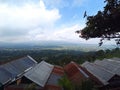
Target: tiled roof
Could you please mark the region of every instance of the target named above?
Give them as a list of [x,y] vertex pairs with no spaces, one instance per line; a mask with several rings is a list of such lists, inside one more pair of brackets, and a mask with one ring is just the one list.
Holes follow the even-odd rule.
[[74,74],[78,72],[83,75],[83,77],[89,78],[87,77],[89,77],[79,66],[79,65],[74,62],[72,62],[70,63],[64,67],[65,71],[70,78],[71,76],[76,75]]
[[53,71],[52,72],[57,74],[60,75],[64,75],[64,71],[63,67],[58,66],[54,66]]

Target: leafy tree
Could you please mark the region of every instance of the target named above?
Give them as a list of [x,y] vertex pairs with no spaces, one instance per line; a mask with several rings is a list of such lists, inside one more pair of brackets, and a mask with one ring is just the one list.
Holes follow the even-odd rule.
[[66,75],[64,75],[59,81],[59,85],[63,87],[63,90],[74,90],[74,87]]
[[100,41],[99,45],[101,46],[103,44],[103,40],[107,39],[108,40],[114,39],[115,40],[117,45],[120,45],[120,0],[107,0],[103,1],[106,3],[106,6],[105,6],[103,11],[98,11],[98,13],[96,15],[92,16],[87,16],[87,18],[86,27],[85,27],[81,30],[76,31],[79,35],[80,33],[80,37],[85,39],[88,40],[90,38],[101,38]]
[[63,90],[96,90],[94,87],[94,85],[91,80],[89,80],[81,81],[83,82],[78,85],[75,84],[70,81],[66,75],[65,75],[60,79],[58,84],[62,87],[63,87]]

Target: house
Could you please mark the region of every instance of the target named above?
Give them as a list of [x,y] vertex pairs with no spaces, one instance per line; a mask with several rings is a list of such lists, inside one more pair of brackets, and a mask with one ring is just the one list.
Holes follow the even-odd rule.
[[105,59],[101,61],[99,60],[97,60],[93,63],[100,66],[116,74],[120,76],[120,61],[115,60],[111,59]]
[[120,59],[118,58],[105,59],[101,60],[96,60],[95,62],[91,62],[93,63],[87,61],[81,65],[78,64],[72,61],[68,64],[63,67],[50,64],[44,61],[42,61],[39,63],[36,62],[32,57],[28,56],[9,62],[0,66],[0,90],[24,90],[29,88],[33,88],[36,90],[63,90],[63,89],[58,83],[64,74],[66,74],[68,78],[72,83],[76,85],[80,85],[82,82],[87,80],[90,79],[94,82],[95,86],[101,90],[120,90]]
[[103,90],[109,89],[112,90],[119,90],[120,88],[120,62],[118,60],[110,59],[105,59],[103,60],[97,60],[93,63],[87,62],[83,63],[82,66],[84,70],[96,84],[96,86]]
[[2,65],[0,67],[0,79],[1,87],[4,87],[17,80],[22,77],[24,73],[25,73],[36,65],[37,63],[34,59],[29,56],[28,56],[21,58],[10,62]]
[[78,84],[79,84],[83,81],[88,79],[89,77],[82,69],[78,64],[72,61],[73,62],[68,63],[70,64],[65,65],[64,69],[66,74],[70,80],[71,81],[73,82],[71,83]]
[[58,85],[59,79],[61,79],[64,74],[64,69],[62,67],[58,66],[54,66],[54,67],[50,76],[46,84],[46,87],[45,85],[46,90],[62,90],[62,87]]
[[20,78],[14,82],[5,87],[5,90],[25,90],[25,88],[29,88],[29,87],[33,88],[34,86],[35,90],[52,90],[50,89],[55,90],[62,90],[62,89],[58,84],[59,79],[61,78],[64,72],[62,67],[55,66],[48,63],[44,61],[41,61],[41,62],[35,65],[34,68],[33,68],[29,70],[25,73],[23,74],[21,78]]

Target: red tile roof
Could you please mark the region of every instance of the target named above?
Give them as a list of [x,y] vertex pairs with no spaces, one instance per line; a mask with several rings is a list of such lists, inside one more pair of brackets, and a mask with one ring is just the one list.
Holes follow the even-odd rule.
[[59,75],[64,75],[64,69],[62,67],[58,66],[54,66],[53,71],[52,72]]
[[77,84],[77,83],[82,81],[88,78],[89,77],[79,66],[79,65],[74,62],[72,62],[70,63],[64,67],[64,69],[68,77],[72,82]]

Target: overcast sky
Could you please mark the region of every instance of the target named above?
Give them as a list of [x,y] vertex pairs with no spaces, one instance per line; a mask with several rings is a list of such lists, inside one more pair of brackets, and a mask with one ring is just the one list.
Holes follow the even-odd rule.
[[[23,42],[36,41],[40,42],[41,40],[44,41],[50,41],[48,40],[57,41],[62,41],[79,42],[83,43],[87,41],[84,40],[79,38],[75,31],[81,29],[85,26],[86,19],[84,18],[83,17],[84,12],[87,11],[87,14],[90,15],[94,15],[96,14],[98,10],[103,10],[104,5],[105,7],[104,0],[0,0],[0,42]],[[89,43],[97,43],[97,40],[90,40],[86,42]]]

